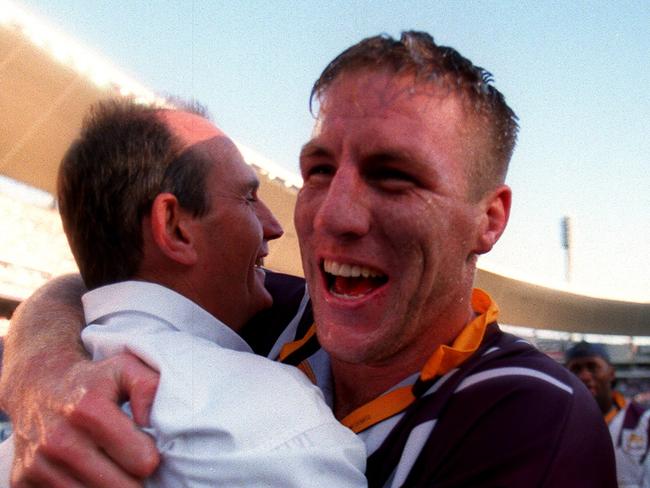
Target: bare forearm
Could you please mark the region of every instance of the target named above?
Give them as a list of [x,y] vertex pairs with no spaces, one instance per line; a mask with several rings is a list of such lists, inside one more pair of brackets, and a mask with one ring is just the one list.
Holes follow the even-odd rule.
[[3,405],[13,421],[15,454],[12,469],[12,486],[57,486],[140,487],[139,480],[151,474],[158,464],[158,454],[151,438],[139,430],[120,408],[119,404],[126,399],[130,400],[134,419],[141,425],[148,424],[148,414],[156,391],[158,376],[137,358],[128,354],[117,355],[100,362],[90,361],[80,342],[80,332],[84,324],[80,298],[85,289],[79,276],[67,276],[51,281],[17,309],[10,326],[0,390]]
[[82,281],[78,275],[68,275],[51,281],[40,289],[18,307],[12,319],[8,335],[5,339],[2,380],[0,384],[0,394],[3,407],[11,414],[21,409],[30,396],[38,393],[38,381],[50,381],[79,361],[88,358],[80,342],[80,332],[84,323],[80,297],[86,291]]

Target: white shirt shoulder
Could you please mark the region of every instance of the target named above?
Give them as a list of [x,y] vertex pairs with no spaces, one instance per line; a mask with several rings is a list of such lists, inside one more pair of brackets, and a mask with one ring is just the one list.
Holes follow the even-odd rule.
[[366,486],[364,472],[366,459],[364,445],[356,435],[336,421],[318,389],[297,369],[255,355],[239,336],[195,304],[169,290],[147,283],[126,282],[97,289],[83,297],[87,321],[92,322],[83,332],[83,341],[96,360],[128,349],[160,373],[160,381],[151,413],[151,430],[162,456],[161,467],[147,483],[151,486],[202,486],[327,487]]

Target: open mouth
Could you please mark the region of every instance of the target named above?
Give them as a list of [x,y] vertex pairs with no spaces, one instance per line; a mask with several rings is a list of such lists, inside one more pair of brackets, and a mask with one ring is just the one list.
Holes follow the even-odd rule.
[[322,266],[326,280],[328,289],[333,295],[341,298],[352,299],[362,298],[386,284],[388,280],[387,276],[380,272],[367,267],[336,262],[331,260],[324,260]]
[[259,255],[256,259],[256,260],[254,264],[254,269],[257,270],[264,271],[265,273],[264,265],[264,261],[265,255]]

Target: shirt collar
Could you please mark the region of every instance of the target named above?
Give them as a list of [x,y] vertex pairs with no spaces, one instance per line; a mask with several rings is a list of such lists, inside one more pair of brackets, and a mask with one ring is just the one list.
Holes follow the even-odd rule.
[[465,361],[477,350],[483,340],[487,326],[496,320],[498,313],[498,308],[489,296],[481,290],[475,289],[472,295],[472,306],[477,317],[465,326],[451,346],[442,345],[436,348],[433,354],[425,364],[415,385],[408,384],[401,387],[394,387],[386,393],[357,408],[340,421],[357,434],[384,420],[393,416],[409,407],[425,390],[416,393],[416,385],[420,382],[427,382],[445,374]]
[[488,324],[496,321],[499,311],[497,305],[486,292],[480,289],[474,289],[472,293],[472,309],[478,316],[467,324],[454,341],[451,346],[441,345],[436,349],[423,368],[420,377],[421,381],[427,381],[435,377],[444,375],[452,369],[460,365],[476,351],[482,342]]
[[[436,348],[425,364],[420,373],[420,380],[426,382],[438,376],[442,376],[468,359],[478,348],[482,342],[488,325],[496,321],[499,311],[498,306],[486,292],[480,289],[473,289],[471,301],[476,317],[466,325],[454,341],[451,346],[441,345]],[[316,335],[316,325],[314,323],[303,338],[284,345],[279,357],[279,361],[300,366],[304,358],[310,360],[315,357],[308,353],[314,346],[314,340],[318,346]],[[294,354],[299,358],[295,361],[287,360]],[[308,354],[303,358],[300,354],[301,350],[306,350]],[[316,378],[311,377],[313,382],[317,384]]]
[[191,300],[168,288],[154,283],[141,281],[124,281],[95,289],[84,294],[82,298],[86,323],[96,322],[108,315],[124,311],[132,311],[152,315],[165,321],[173,328],[210,341],[218,344],[225,348],[240,351],[253,352],[247,343],[234,331]]
[[623,395],[617,391],[613,391],[612,398],[613,404],[610,410],[604,417],[606,423],[609,424],[618,413],[621,410],[625,408],[627,402]]

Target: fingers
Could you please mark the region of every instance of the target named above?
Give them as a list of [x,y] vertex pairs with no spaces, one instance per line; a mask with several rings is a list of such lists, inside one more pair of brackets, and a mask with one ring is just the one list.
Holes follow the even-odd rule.
[[138,478],[149,476],[156,468],[159,462],[159,456],[154,442],[151,437],[141,431],[116,403],[129,399],[133,403],[131,409],[137,411],[138,420],[142,423],[148,423],[149,411],[154,399],[159,375],[132,354],[121,354],[83,367],[83,375],[92,379],[83,381],[85,387],[79,388],[65,408],[65,415],[70,424],[82,432],[117,465],[127,473]]
[[70,476],[62,469],[49,463],[44,457],[39,456],[24,466],[20,459],[15,463],[12,470],[11,485],[12,488],[24,488],[41,487],[45,486],[53,488],[83,488],[84,485],[77,480]]
[[134,419],[139,426],[149,426],[149,415],[155,396],[159,379],[159,374],[134,356],[128,354],[124,354],[113,357],[118,370],[117,384],[120,391],[128,393],[131,408]]
[[96,445],[116,464],[127,473],[138,478],[148,477],[156,468],[159,462],[159,455],[154,442],[150,436],[141,431],[125,413],[115,404],[111,401],[94,393],[88,393],[75,406],[74,410],[69,413],[70,422],[75,426],[83,430]]
[[[122,487],[127,488],[135,488],[142,485],[134,477],[122,470],[123,466],[116,465],[114,460],[96,446],[92,439],[88,440],[84,433],[75,430],[71,431],[67,430],[65,436],[55,436],[52,441],[45,444],[42,452],[52,463],[69,467],[83,486],[90,486],[98,488]],[[56,445],[56,449],[48,449],[51,445]]]
[[140,487],[139,480],[152,474],[159,462],[159,456],[153,440],[139,429],[132,420],[118,407],[118,402],[132,398],[139,423],[147,423],[159,376],[134,356],[124,354],[96,363],[86,361],[76,362],[59,380],[44,385],[56,385],[50,389],[46,386],[42,396],[44,400],[35,405],[30,420],[24,423],[16,443],[16,458],[12,471],[13,487],[42,486]]
[[120,469],[102,452],[91,443],[78,431],[63,428],[53,431],[45,441],[33,452],[25,451],[25,455],[21,458],[17,458],[14,464],[12,487],[43,486],[56,488],[79,487],[90,487],[103,488],[116,487],[135,488],[141,486],[140,482],[135,478],[126,474]]

